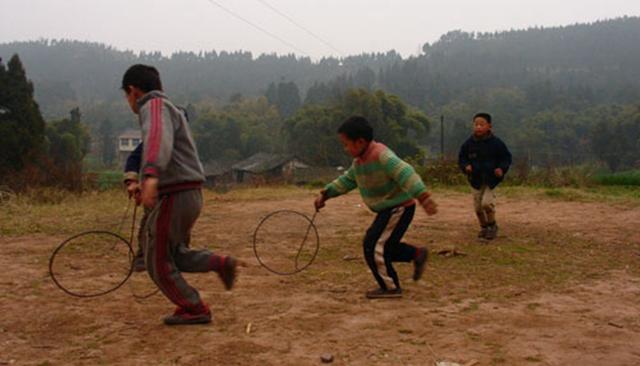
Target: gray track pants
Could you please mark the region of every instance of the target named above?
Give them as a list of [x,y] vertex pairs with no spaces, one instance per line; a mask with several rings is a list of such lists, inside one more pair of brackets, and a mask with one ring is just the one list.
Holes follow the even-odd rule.
[[221,258],[207,250],[193,250],[188,248],[191,230],[199,215],[202,207],[202,194],[199,188],[161,196],[147,219],[145,246],[144,250],[147,270],[153,280],[167,298],[179,307],[195,313],[203,311],[204,305],[197,290],[189,285],[180,272],[210,272]]

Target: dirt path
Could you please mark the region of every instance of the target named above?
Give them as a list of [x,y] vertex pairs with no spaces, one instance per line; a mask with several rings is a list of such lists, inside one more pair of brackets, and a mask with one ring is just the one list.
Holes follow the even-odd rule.
[[[191,365],[319,365],[321,353],[332,353],[335,365],[432,365],[437,359],[465,363],[476,361],[481,365],[640,365],[640,278],[637,273],[640,266],[640,210],[602,204],[512,199],[499,199],[500,239],[489,245],[478,243],[468,195],[446,192],[438,196],[441,212],[431,219],[419,211],[407,236],[409,242],[427,244],[433,251],[454,246],[468,255],[454,258],[435,257],[422,282],[410,282],[411,265],[397,264],[406,291],[403,300],[367,301],[362,295],[373,283],[361,256],[360,239],[373,217],[353,194],[331,201],[317,219],[322,245],[320,255],[311,268],[298,276],[278,277],[259,267],[251,249],[251,236],[259,219],[272,210],[287,208],[311,213],[312,193],[297,190],[290,199],[238,200],[208,194],[201,219],[194,230],[194,246],[205,246],[246,259],[250,267],[244,268],[233,292],[225,292],[215,275],[187,275],[213,309],[215,319],[213,325],[176,328],[163,326],[160,319],[174,307],[160,295],[141,302],[135,301],[128,286],[100,299],[80,300],[69,297],[54,287],[47,275],[47,257],[61,238],[29,236],[0,238],[0,304],[0,365],[186,364]],[[146,281],[143,274],[135,279],[140,283]]]

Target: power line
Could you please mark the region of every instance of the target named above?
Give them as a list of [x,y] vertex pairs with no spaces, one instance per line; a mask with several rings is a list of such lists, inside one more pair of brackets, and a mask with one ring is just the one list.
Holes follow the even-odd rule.
[[297,47],[293,44],[287,41],[250,21],[213,0],[206,0],[211,4],[221,9],[236,18],[250,25],[256,29],[279,41],[284,44],[300,53],[310,57],[310,55],[306,52]]
[[264,0],[256,0],[273,11],[310,35],[330,48],[335,51],[339,54],[344,57],[343,51],[342,52],[327,41],[322,38],[311,31],[297,22],[293,19],[270,4]]

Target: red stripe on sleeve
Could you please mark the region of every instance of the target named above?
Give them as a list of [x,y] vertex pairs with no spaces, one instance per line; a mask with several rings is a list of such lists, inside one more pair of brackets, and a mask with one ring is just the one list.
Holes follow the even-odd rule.
[[159,174],[158,173],[157,169],[153,167],[148,167],[144,169],[143,173],[144,175],[158,177]]
[[149,134],[148,143],[144,145],[147,149],[146,162],[153,164],[157,162],[162,136],[162,109],[163,103],[162,98],[155,98],[150,101],[150,108],[151,116]]

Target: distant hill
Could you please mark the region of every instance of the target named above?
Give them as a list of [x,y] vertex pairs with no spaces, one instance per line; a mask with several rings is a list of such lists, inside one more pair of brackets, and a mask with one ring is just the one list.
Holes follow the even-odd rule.
[[167,57],[157,53],[144,53],[136,54],[130,51],[121,51],[103,44],[65,40],[42,40],[38,41],[0,44],[0,57],[7,61],[15,52],[19,55],[28,72],[29,78],[34,81],[37,98],[45,114],[67,113],[55,107],[66,101],[74,101],[84,106],[121,97],[120,84],[121,76],[127,67],[135,63],[146,63],[156,65],[162,73],[165,89],[170,90],[173,97],[180,101],[195,101],[213,99],[226,100],[234,94],[252,95],[263,94],[271,82],[293,81],[304,90],[315,81],[327,81],[341,74],[355,71],[364,65],[379,68],[394,61],[400,61],[401,57],[393,51],[385,54],[371,54],[349,57],[343,60],[325,59],[315,63],[307,58],[298,58],[293,56],[262,55],[255,57],[249,52],[218,52],[214,51],[197,53],[185,52],[175,53]]
[[397,94],[410,103],[425,110],[431,110],[457,99],[469,90],[481,88],[516,87],[532,95],[537,93],[543,96],[553,89],[595,102],[628,102],[638,98],[640,86],[640,17],[625,17],[592,23],[550,28],[536,28],[490,33],[449,32],[433,44],[424,44],[422,55],[404,59],[393,51],[382,54],[366,54],[339,59],[329,58],[315,62],[293,56],[260,55],[256,57],[248,52],[220,52],[181,53],[165,56],[158,53],[136,53],[118,50],[103,44],[64,40],[46,40],[0,44],[0,57],[7,61],[13,53],[18,53],[25,66],[29,78],[34,81],[36,98],[46,116],[64,116],[71,105],[78,104],[83,110],[102,102],[111,102],[120,99],[119,82],[123,71],[132,63],[149,63],[158,66],[163,75],[166,88],[178,102],[193,102],[211,100],[225,101],[234,94],[263,95],[270,82],[294,81],[304,94],[315,83],[342,83],[344,87],[357,86],[382,89]]
[[424,54],[385,69],[379,83],[386,89],[408,98],[414,104],[423,104],[425,99],[442,103],[472,88],[513,87],[536,87],[548,81],[556,86],[582,93],[594,100],[627,100],[636,98],[638,94],[628,95],[626,99],[624,94],[640,85],[640,17],[626,17],[618,19],[551,28],[534,28],[492,33],[468,33],[455,30],[444,35],[433,45],[425,44],[423,48]]

